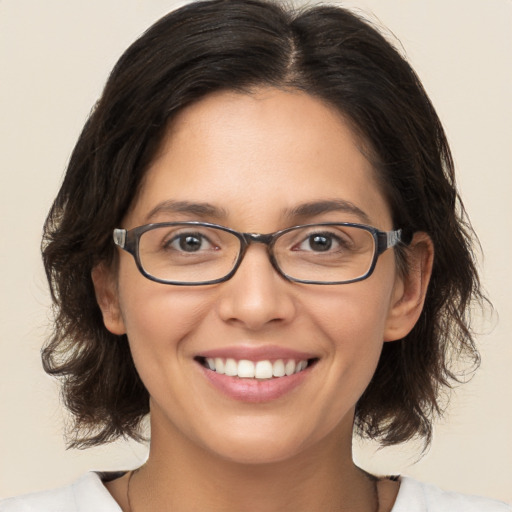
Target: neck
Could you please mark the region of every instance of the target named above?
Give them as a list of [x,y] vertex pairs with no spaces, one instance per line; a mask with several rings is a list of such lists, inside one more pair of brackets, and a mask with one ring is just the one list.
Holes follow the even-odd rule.
[[132,478],[130,484],[131,512],[178,510],[185,512],[191,510],[209,510],[215,503],[215,510],[226,512],[249,510],[253,512],[275,512],[285,510],[304,512],[315,510],[338,512],[376,512],[378,502],[375,482],[353,464],[351,450],[351,431],[348,435],[342,427],[320,443],[284,460],[253,464],[228,460],[199,447],[182,438],[169,442],[169,432],[161,432],[153,426],[151,448],[147,463]]

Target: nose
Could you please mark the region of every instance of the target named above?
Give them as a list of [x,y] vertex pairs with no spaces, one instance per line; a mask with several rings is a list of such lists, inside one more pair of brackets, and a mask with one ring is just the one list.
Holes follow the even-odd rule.
[[271,324],[279,323],[283,324],[292,320],[296,313],[296,302],[294,298],[293,288],[297,285],[284,279],[274,268],[271,264],[266,246],[261,244],[251,244],[234,276],[229,280],[221,284],[220,295],[217,304],[220,317],[223,321],[233,324],[237,324],[250,331],[256,331],[262,329]]

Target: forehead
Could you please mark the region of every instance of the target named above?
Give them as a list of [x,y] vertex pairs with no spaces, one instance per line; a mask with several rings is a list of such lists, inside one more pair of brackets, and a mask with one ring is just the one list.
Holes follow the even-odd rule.
[[148,169],[132,213],[141,223],[142,217],[163,201],[182,201],[213,204],[229,216],[251,220],[278,215],[297,208],[299,204],[317,201],[340,200],[352,203],[374,219],[389,216],[387,205],[379,189],[373,168],[361,149],[360,141],[341,114],[331,106],[303,92],[268,88],[254,91],[250,94],[225,91],[212,94],[181,111],[172,121],[159,152]]

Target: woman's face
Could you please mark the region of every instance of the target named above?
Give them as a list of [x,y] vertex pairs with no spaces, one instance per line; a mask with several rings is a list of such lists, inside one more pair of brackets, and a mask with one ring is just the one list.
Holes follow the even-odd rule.
[[[401,325],[396,310],[403,294],[403,283],[396,270],[393,250],[386,251],[379,259],[373,275],[364,281],[342,285],[307,285],[287,281],[273,270],[264,244],[252,244],[234,277],[220,284],[190,287],[159,284],[142,277],[129,253],[121,251],[114,295],[105,317],[106,326],[115,333],[127,333],[137,370],[151,397],[152,443],[166,436],[228,459],[244,462],[265,462],[282,460],[342,438],[350,443],[354,406],[374,373],[384,340],[394,339],[412,326]],[[172,124],[158,156],[148,170],[140,194],[121,227],[129,229],[152,222],[205,221],[220,224],[242,232],[269,233],[299,224],[339,221],[370,224],[382,230],[392,230],[390,210],[376,182],[371,165],[359,150],[357,139],[343,118],[317,99],[303,93],[268,88],[249,94],[226,92],[213,94],[182,111]],[[203,366],[204,357],[239,360],[264,361],[314,359],[315,363],[296,375],[263,379],[221,376]],[[298,213],[300,206],[335,200],[340,208],[308,208]]]

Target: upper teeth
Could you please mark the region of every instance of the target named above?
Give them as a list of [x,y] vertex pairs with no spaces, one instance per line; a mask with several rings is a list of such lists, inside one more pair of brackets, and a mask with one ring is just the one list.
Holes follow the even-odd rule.
[[308,366],[308,360],[303,360],[297,361],[291,359],[287,360],[280,359],[273,362],[269,360],[262,360],[254,362],[249,360],[236,360],[232,358],[206,358],[206,363],[210,370],[216,371],[217,373],[244,378],[269,379],[273,377],[279,377],[288,376],[303,370]]

